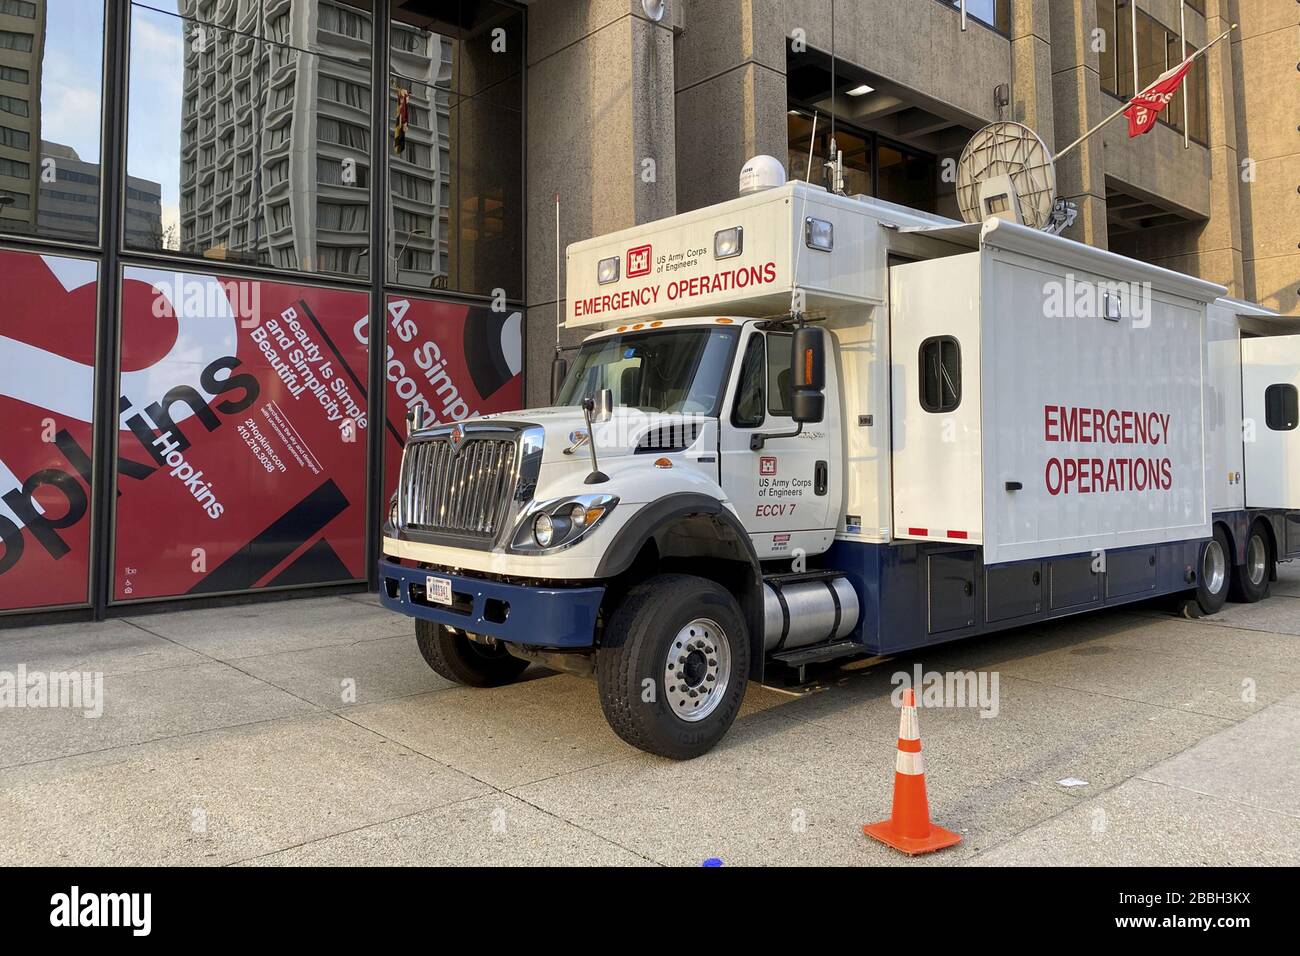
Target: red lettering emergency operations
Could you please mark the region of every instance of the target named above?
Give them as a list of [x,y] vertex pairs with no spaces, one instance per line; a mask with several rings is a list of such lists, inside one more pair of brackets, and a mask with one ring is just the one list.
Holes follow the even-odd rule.
[[[707,275],[672,280],[663,291],[667,301],[677,301],[722,292],[734,291],[774,283],[777,276],[776,262],[770,261],[760,265],[740,267]],[[578,299],[573,303],[574,317],[591,316],[655,305],[660,301],[661,286],[657,283],[637,288]]]
[[[1168,446],[1170,442],[1171,415],[1160,411],[1056,405],[1044,405],[1044,441],[1089,444]],[[1045,487],[1050,495],[1172,490],[1174,478],[1172,462],[1169,457],[1051,457],[1046,461],[1044,473]]]

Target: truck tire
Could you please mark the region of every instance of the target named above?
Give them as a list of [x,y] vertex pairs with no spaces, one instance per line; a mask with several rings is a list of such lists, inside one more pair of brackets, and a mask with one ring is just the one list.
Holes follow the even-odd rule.
[[1244,564],[1233,569],[1232,594],[1233,601],[1244,603],[1257,602],[1268,596],[1273,565],[1272,549],[1268,535],[1262,522],[1257,521],[1251,526],[1246,543]]
[[1231,568],[1230,549],[1226,533],[1221,526],[1215,525],[1213,536],[1206,544],[1202,551],[1197,581],[1196,602],[1203,615],[1212,615],[1220,611],[1226,602],[1232,576]]
[[528,661],[511,656],[501,642],[489,646],[471,640],[463,634],[433,622],[416,619],[416,643],[426,663],[439,675],[453,682],[474,687],[497,687],[513,682],[528,666]]
[[596,654],[596,674],[601,707],[612,729],[626,742],[647,752],[677,760],[692,759],[710,750],[730,728],[746,691],[749,667],[748,635],[744,617],[734,597],[721,584],[691,575],[667,574],[654,577],[631,589],[611,617],[602,645]]

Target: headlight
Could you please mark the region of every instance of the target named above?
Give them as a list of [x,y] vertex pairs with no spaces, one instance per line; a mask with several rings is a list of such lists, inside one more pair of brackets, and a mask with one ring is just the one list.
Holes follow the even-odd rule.
[[543,512],[536,517],[533,524],[533,537],[540,548],[550,548],[554,538],[554,523],[550,515]]
[[607,495],[579,495],[535,503],[528,511],[518,526],[513,539],[512,550],[518,553],[533,553],[564,548],[577,543],[597,525],[618,503],[618,497]]

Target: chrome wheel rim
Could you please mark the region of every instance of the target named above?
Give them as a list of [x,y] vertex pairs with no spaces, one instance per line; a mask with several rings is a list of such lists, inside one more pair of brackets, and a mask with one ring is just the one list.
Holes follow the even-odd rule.
[[723,700],[729,683],[731,657],[728,637],[715,621],[702,618],[693,620],[680,629],[669,646],[664,671],[664,687],[671,710],[679,718],[687,722],[697,722],[709,716]]
[[1211,539],[1206,546],[1202,563],[1202,581],[1208,593],[1217,595],[1223,588],[1226,578],[1226,558],[1223,549],[1218,540]]
[[1249,540],[1247,548],[1246,562],[1248,577],[1252,584],[1257,586],[1263,583],[1267,561],[1267,547],[1261,535],[1252,535]]

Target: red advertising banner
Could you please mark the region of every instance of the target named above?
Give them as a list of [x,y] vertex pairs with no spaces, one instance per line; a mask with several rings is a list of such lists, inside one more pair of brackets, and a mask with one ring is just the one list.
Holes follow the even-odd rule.
[[[522,317],[519,311],[502,311],[407,296],[390,295],[387,299],[386,317],[387,349],[385,372],[387,378],[384,507],[397,486],[408,412],[421,406],[426,422],[453,422],[484,414],[514,410],[522,406]],[[358,326],[358,334],[364,340],[365,326]]]
[[216,593],[351,580],[364,577],[367,443],[366,351],[351,330],[368,315],[367,293],[129,267],[124,273],[117,501],[114,529],[114,599],[121,600]]
[[88,601],[94,383],[97,306],[97,264],[91,260],[0,250],[0,270],[5,304],[0,311],[0,611],[83,603]]

